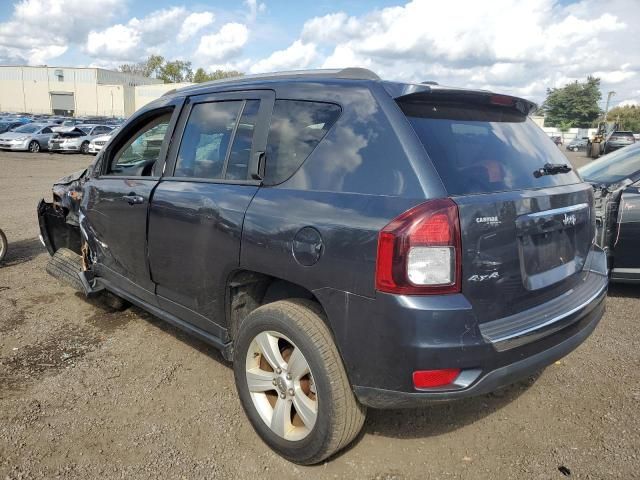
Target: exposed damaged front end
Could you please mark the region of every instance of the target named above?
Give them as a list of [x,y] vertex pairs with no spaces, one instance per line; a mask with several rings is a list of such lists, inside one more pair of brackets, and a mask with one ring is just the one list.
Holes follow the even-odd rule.
[[79,219],[80,205],[82,198],[82,187],[87,177],[87,169],[86,169],[62,178],[55,183],[52,190],[53,196],[52,202],[46,202],[43,198],[39,203],[37,209],[41,240],[52,257],[62,247],[81,255],[82,246]]

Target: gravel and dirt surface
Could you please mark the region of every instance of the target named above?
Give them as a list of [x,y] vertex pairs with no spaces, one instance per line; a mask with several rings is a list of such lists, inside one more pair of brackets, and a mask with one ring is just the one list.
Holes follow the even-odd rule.
[[[313,467],[296,467],[272,453],[254,433],[242,411],[235,390],[231,368],[216,351],[134,307],[118,313],[82,297],[44,273],[48,255],[39,242],[35,206],[42,196],[49,198],[52,181],[88,164],[92,157],[0,152],[0,226],[8,236],[11,248],[0,270],[0,479],[61,478],[185,478],[370,479],[471,478],[475,479],[640,478],[640,287],[612,286],[607,312],[596,332],[576,351],[547,369],[540,376],[492,395],[416,410],[370,411],[364,430],[353,446],[326,463]],[[576,165],[587,161],[580,153],[569,156]]]

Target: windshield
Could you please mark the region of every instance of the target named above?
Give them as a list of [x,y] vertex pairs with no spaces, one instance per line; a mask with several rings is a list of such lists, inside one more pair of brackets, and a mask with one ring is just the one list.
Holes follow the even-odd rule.
[[24,125],[13,129],[14,132],[23,133],[33,133],[39,130],[40,127],[36,125],[32,125],[28,124],[29,125]]
[[601,183],[616,183],[632,176],[640,171],[640,145],[635,144],[616,151],[598,159],[579,169],[579,172],[586,181]]
[[451,105],[419,103],[400,105],[414,129],[437,170],[449,194],[460,195],[540,188],[577,183],[580,179],[572,172],[536,177],[533,173],[548,163],[565,165],[569,163],[549,137],[530,119],[524,115],[505,109],[467,105]]

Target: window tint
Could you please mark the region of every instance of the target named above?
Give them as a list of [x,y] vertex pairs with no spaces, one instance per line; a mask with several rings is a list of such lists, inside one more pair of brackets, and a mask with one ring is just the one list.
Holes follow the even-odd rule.
[[260,100],[250,100],[246,102],[241,115],[232,144],[225,176],[226,179],[241,180],[247,179],[249,161],[250,159],[256,122],[260,104]]
[[339,106],[332,104],[316,102],[285,100],[277,100],[274,105],[267,146],[265,180],[269,183],[279,183],[287,179],[304,161],[321,140],[337,119],[341,110]]
[[147,123],[130,138],[125,145],[120,148],[114,156],[112,160],[107,173],[108,175],[147,176],[151,175],[153,166],[158,159],[162,144],[165,138],[171,117],[171,113],[166,113]]
[[414,104],[406,103],[400,105],[414,129],[438,172],[449,194],[458,195],[548,187],[580,182],[578,176],[573,172],[535,177],[533,172],[541,168],[547,163],[568,164],[567,159],[556,146],[532,120],[514,110],[488,107],[418,103]]
[[223,177],[226,155],[240,110],[244,102],[240,101],[203,103],[194,105],[190,114],[183,136],[178,155],[174,176],[219,179]]

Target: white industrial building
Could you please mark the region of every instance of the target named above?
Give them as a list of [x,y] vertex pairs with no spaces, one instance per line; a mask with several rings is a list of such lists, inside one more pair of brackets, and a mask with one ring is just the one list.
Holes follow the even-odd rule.
[[27,66],[0,66],[0,111],[39,114],[51,114],[85,116],[129,117],[137,108],[135,87],[157,84],[162,84],[162,80],[96,68],[35,67]]

